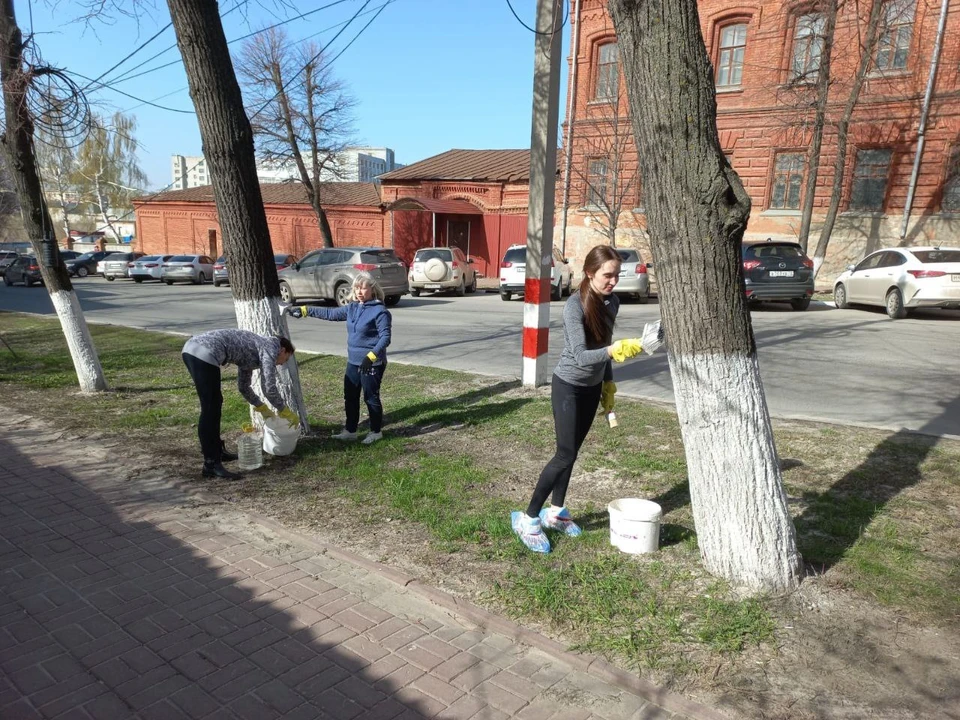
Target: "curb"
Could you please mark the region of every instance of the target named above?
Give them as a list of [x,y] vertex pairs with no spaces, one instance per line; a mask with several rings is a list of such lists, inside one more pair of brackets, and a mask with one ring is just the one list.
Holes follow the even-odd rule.
[[[730,720],[730,716],[665,689],[611,664],[598,656],[571,652],[563,644],[477,606],[469,601],[459,598],[381,563],[374,561],[348,550],[325,544],[297,531],[291,530],[271,518],[253,512],[243,511],[248,517],[280,536],[376,574],[471,622],[482,629],[493,631],[534,648],[596,678],[653,703],[666,711],[694,720]],[[227,504],[224,499],[207,492],[194,490],[193,496]]]

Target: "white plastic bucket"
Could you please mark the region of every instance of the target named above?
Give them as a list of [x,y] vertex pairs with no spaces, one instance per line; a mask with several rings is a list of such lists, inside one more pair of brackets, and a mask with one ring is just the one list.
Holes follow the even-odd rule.
[[634,554],[656,552],[659,546],[659,534],[662,509],[658,504],[651,501],[634,498],[622,498],[608,504],[610,527],[610,543],[625,553]]
[[300,434],[299,424],[290,428],[287,420],[277,417],[270,417],[263,423],[263,451],[275,456],[284,456],[292,454],[296,447]]

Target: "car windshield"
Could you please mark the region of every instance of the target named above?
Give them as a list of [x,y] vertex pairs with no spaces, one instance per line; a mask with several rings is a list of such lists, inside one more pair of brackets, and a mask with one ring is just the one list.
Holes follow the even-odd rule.
[[617,251],[620,256],[622,262],[631,263],[639,262],[639,256],[637,250],[619,250]]
[[508,249],[504,257],[504,262],[519,263],[525,263],[526,257],[526,250],[525,246],[520,248],[516,248]]
[[193,262],[196,256],[178,255],[180,256],[175,256],[170,259],[171,262]]
[[424,249],[418,250],[414,258],[415,262],[425,262],[434,259],[440,259],[441,261],[448,262],[452,259],[452,252],[448,249],[441,249],[434,248],[430,249]]
[[371,251],[365,251],[361,253],[361,263],[376,263],[380,264],[387,263],[395,263],[399,261],[393,250],[388,250],[378,251],[375,250]]
[[75,259],[79,260],[86,260],[93,259],[94,257],[94,253],[89,252],[81,254],[81,255]]
[[932,263],[960,263],[960,250],[929,250],[925,251],[914,251],[913,254],[920,262],[925,264]]
[[802,257],[803,253],[800,247],[795,245],[760,244],[745,247],[744,252],[744,257],[774,257],[791,258]]

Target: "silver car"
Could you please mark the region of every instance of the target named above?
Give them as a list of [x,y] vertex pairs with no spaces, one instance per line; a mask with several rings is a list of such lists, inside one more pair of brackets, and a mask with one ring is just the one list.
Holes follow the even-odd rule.
[[409,273],[408,280],[411,294],[416,298],[424,290],[444,290],[451,291],[458,296],[475,292],[477,287],[476,272],[472,266],[475,260],[467,257],[459,247],[438,247],[434,248],[421,248],[416,251]]
[[133,261],[143,257],[143,253],[136,252],[134,253],[115,253],[105,258],[103,262],[104,266],[103,275],[108,281],[112,281],[116,278],[125,278],[130,277],[130,271]]
[[161,280],[162,270],[162,264],[170,260],[174,256],[170,255],[151,255],[141,257],[133,262],[129,272],[130,277],[137,283],[141,283],[145,280]]
[[644,304],[650,297],[650,287],[648,270],[652,265],[644,262],[636,249],[618,249],[617,251],[621,258],[621,269],[618,282],[614,291],[617,295],[629,296]]
[[175,282],[189,281],[195,284],[203,284],[213,278],[213,261],[210,257],[203,255],[175,255],[162,264],[161,278],[166,284],[171,285]]
[[299,261],[279,272],[281,300],[286,303],[292,303],[302,299],[323,300],[334,300],[340,307],[351,302],[352,282],[358,273],[365,271],[378,281],[384,292],[386,305],[395,306],[402,296],[409,293],[405,266],[392,249],[377,247],[343,247],[319,249],[308,254]]

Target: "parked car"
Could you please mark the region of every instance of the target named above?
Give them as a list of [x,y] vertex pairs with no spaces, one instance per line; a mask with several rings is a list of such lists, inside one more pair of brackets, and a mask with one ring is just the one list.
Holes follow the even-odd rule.
[[[514,294],[523,294],[525,285],[525,271],[527,251],[526,245],[512,245],[507,250],[501,263],[500,270],[500,282],[499,287],[501,299],[508,302]],[[551,300],[560,300],[562,296],[570,294],[573,282],[573,273],[569,265],[569,260],[563,257],[557,249],[553,247],[551,265]]]
[[[222,284],[229,283],[229,274],[226,257],[221,255],[216,261],[214,265],[214,284],[217,288]],[[296,256],[284,253],[274,254],[274,261],[278,272],[291,266],[297,262]]]
[[71,260],[74,260],[78,258],[83,254],[78,251],[70,250],[59,250],[62,260],[66,263]]
[[0,251],[0,275],[4,274],[7,268],[19,255],[19,253],[12,251]]
[[112,251],[97,251],[84,253],[74,259],[66,261],[66,266],[69,274],[83,278],[96,271],[99,262],[112,253]]
[[197,284],[203,284],[209,279],[213,279],[213,261],[210,257],[203,255],[174,255],[161,265],[161,278],[167,285],[171,285],[175,282],[188,281]]
[[409,272],[408,280],[411,294],[415,297],[423,290],[451,290],[458,296],[475,292],[477,280],[472,258],[468,258],[459,247],[419,248],[415,254]]
[[215,260],[213,282],[215,287],[219,287],[221,284],[229,282],[229,275],[227,267],[227,262],[225,256],[221,256]]
[[301,299],[332,300],[342,307],[351,301],[352,281],[360,271],[366,271],[380,283],[385,295],[385,305],[395,306],[402,296],[409,292],[405,266],[392,249],[377,247],[344,247],[340,248],[324,248],[305,255],[302,259],[279,272],[281,300],[288,304]]
[[43,283],[37,258],[33,256],[21,255],[14,259],[7,268],[4,277],[4,284],[8,287],[16,283],[22,282],[26,288],[31,286],[35,283]]
[[789,301],[794,310],[803,311],[808,308],[814,291],[813,263],[798,243],[789,241],[774,241],[769,239],[762,242],[742,244],[742,264],[747,298],[749,302],[772,301]]
[[617,295],[623,295],[634,298],[643,303],[649,299],[650,293],[650,287],[648,269],[653,265],[644,262],[636,249],[625,248],[616,250],[621,258],[621,269],[618,282],[614,291]]
[[104,259],[104,266],[103,275],[109,281],[113,281],[116,277],[125,278],[130,277],[130,271],[135,260],[143,257],[144,253],[137,252],[123,253],[118,252],[111,255]]
[[915,308],[924,307],[960,309],[960,248],[938,247],[912,247],[879,250],[867,256],[858,264],[849,266],[834,282],[834,296],[836,307],[843,309],[853,304],[884,306],[891,319],[903,319]]
[[141,283],[146,280],[161,280],[162,272],[162,264],[170,260],[174,256],[170,255],[151,255],[140,257],[129,264],[129,276],[136,283]]

